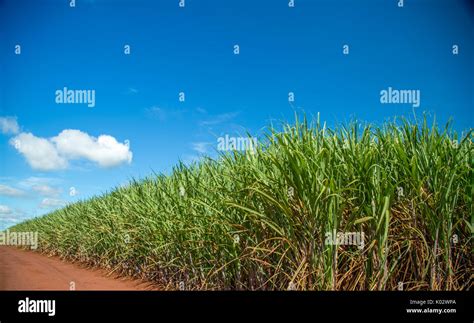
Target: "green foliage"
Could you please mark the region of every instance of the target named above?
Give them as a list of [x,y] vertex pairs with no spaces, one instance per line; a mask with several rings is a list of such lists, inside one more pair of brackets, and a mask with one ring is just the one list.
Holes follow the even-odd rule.
[[[157,175],[117,188],[108,194],[72,204],[43,217],[23,222],[10,230],[39,232],[41,251],[154,281],[169,289],[176,289],[182,280],[186,289],[278,289],[327,290],[396,290],[402,283],[404,290],[455,290],[468,289],[473,266],[472,257],[473,194],[474,190],[472,132],[460,139],[448,126],[442,131],[435,125],[428,127],[426,120],[419,124],[403,120],[378,127],[354,123],[332,130],[320,124],[319,119],[311,124],[305,119],[292,125],[285,125],[281,133],[270,128],[255,152],[235,152],[223,154],[216,160],[207,159],[190,166],[179,164],[169,176]],[[366,244],[362,250],[354,246],[325,244],[325,234],[334,230],[341,232],[364,232]]]

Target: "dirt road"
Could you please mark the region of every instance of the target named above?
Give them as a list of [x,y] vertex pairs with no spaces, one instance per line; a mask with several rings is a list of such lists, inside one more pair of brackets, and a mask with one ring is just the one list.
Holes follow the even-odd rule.
[[0,290],[69,290],[72,282],[76,290],[149,290],[153,288],[150,285],[144,282],[127,279],[108,277],[106,272],[102,270],[93,270],[82,268],[79,265],[65,262],[55,257],[49,257],[30,251],[26,251],[11,247],[0,246]]

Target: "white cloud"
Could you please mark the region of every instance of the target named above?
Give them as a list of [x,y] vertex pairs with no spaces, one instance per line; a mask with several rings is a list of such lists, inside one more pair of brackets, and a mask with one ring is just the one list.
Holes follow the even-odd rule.
[[155,106],[153,106],[151,107],[146,109],[145,111],[148,117],[155,119],[160,119],[158,120],[162,121],[166,120],[167,116],[167,112],[163,109],[159,107]]
[[194,163],[196,163],[202,160],[202,155],[200,156],[196,155],[192,155],[186,154],[188,155],[184,155],[182,160],[185,165],[190,165]]
[[201,114],[207,114],[207,110],[201,107],[197,107],[199,108],[196,108],[196,111]]
[[193,150],[194,150],[199,153],[204,154],[208,152],[208,150],[210,143],[208,142],[194,142],[193,144],[192,142]]
[[32,190],[42,196],[51,197],[55,197],[59,196],[60,192],[60,190],[47,185],[34,185],[33,187],[32,185]]
[[67,168],[68,162],[64,157],[60,156],[56,148],[52,142],[47,139],[37,137],[30,133],[22,133],[10,140],[10,144],[16,148],[26,159],[28,163],[33,169],[49,171]]
[[18,183],[18,186],[30,189],[32,186],[39,185],[57,185],[62,182],[61,180],[57,178],[47,177],[38,177],[32,176],[23,180]]
[[19,126],[17,122],[17,118],[15,117],[0,117],[0,131],[4,134],[17,134],[19,131]]
[[63,130],[58,136],[51,139],[51,140],[56,146],[57,150],[60,154],[68,159],[78,159],[83,158],[95,162],[103,167],[111,167],[119,165],[123,163],[131,163],[132,157],[132,153],[129,149],[128,144],[119,143],[114,137],[107,135],[101,135],[97,138],[90,136],[86,133],[76,130]]
[[[3,222],[18,223],[19,221],[19,220],[15,218],[11,217],[8,217],[0,216],[0,220],[5,221]],[[0,230],[2,230],[4,229],[0,227]]]
[[25,194],[25,192],[15,188],[8,186],[0,184],[0,195],[13,197],[17,197],[24,196]]
[[[4,230],[8,227],[15,224],[31,218],[31,217],[26,214],[23,210],[19,209],[14,209],[16,210],[11,210],[7,213],[2,213],[0,210],[0,230]],[[0,206],[0,209],[2,209],[2,206]],[[9,209],[11,208],[6,207]]]
[[70,160],[79,159],[85,159],[96,163],[102,167],[110,167],[117,166],[124,163],[131,163],[133,155],[127,143],[119,143],[114,137],[107,135],[101,135],[97,138],[91,136],[84,132],[77,130],[68,129],[62,131],[58,136],[48,139],[37,137],[30,133],[22,133],[11,139],[10,144],[16,148],[26,159],[30,166],[35,169],[49,171],[63,169],[67,168]]
[[231,120],[235,118],[238,114],[239,116],[239,112],[228,112],[230,113],[225,113],[217,115],[211,118],[200,122],[200,125],[203,126],[208,126],[220,124]]
[[9,207],[4,205],[0,205],[0,214],[3,215],[8,215],[12,213],[12,211]]
[[186,110],[172,109],[166,109],[161,107],[155,106],[151,106],[153,107],[147,108],[145,109],[145,113],[148,118],[157,120],[161,121],[165,121],[169,119],[179,119],[183,117],[186,113]]
[[58,199],[48,198],[44,198],[40,204],[40,208],[53,208],[62,207],[66,205],[66,202],[62,200]]

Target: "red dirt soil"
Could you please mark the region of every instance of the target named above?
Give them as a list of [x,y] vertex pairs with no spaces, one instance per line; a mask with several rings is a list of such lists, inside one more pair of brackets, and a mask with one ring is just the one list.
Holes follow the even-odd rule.
[[70,283],[75,282],[75,290],[153,290],[153,286],[148,283],[138,280],[134,280],[126,278],[119,278],[108,275],[105,270],[91,269],[87,269],[82,267],[77,264],[66,262],[56,257],[51,257],[30,251],[23,250],[11,247],[0,246],[0,290],[70,290]]

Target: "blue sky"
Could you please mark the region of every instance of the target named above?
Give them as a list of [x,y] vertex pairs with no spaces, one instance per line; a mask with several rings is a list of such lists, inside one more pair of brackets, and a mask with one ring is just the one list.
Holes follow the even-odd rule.
[[[237,136],[248,131],[257,135],[272,121],[293,120],[294,111],[320,115],[330,126],[354,118],[377,123],[394,117],[427,111],[443,123],[452,116],[456,129],[461,131],[473,127],[474,59],[474,6],[471,0],[405,0],[403,8],[398,6],[398,0],[296,0],[292,9],[286,0],[236,1],[187,0],[184,8],[179,7],[178,0],[158,1],[76,0],[76,7],[70,7],[69,1],[0,0],[0,230],[26,218],[44,214],[64,204],[105,192],[134,178],[141,178],[154,172],[168,172],[180,160],[187,162],[196,160],[203,154],[215,154],[217,137],[225,135]],[[420,106],[415,108],[410,104],[380,104],[380,91],[390,87],[400,90],[420,90]],[[92,109],[85,104],[57,104],[55,93],[65,87],[75,90],[95,90],[95,105]],[[294,92],[296,102],[288,103],[288,92]],[[185,102],[179,101],[179,92],[185,92]],[[124,45],[130,45],[130,55],[124,53]],[[349,55],[343,53],[343,45],[349,45]],[[453,45],[458,45],[458,55],[453,55]],[[234,45],[239,45],[240,53],[235,56]],[[15,53],[16,45],[21,45],[21,54]],[[14,142],[20,142],[23,148],[18,149]],[[77,194],[69,194],[72,186]]]

